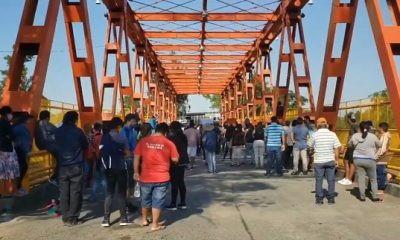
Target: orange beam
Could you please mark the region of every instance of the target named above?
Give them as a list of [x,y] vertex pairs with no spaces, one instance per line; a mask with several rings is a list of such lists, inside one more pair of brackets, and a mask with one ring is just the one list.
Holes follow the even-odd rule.
[[[201,33],[199,32],[175,32],[169,31],[165,32],[153,31],[148,31],[150,32],[145,32],[145,36],[148,38],[187,38],[191,39],[192,38],[196,38],[200,39],[201,37]],[[223,39],[234,38],[232,39],[241,38],[257,38],[262,33],[258,32],[206,32],[206,38]]]
[[[158,55],[158,59],[162,61],[163,60],[200,60],[200,55]],[[240,60],[245,56],[243,55],[204,55],[203,58],[206,61],[214,61],[219,60],[217,61],[224,60]]]
[[[207,20],[210,21],[272,21],[276,20],[276,16],[272,13],[208,13]],[[135,13],[136,20],[143,21],[199,21],[203,20],[202,13]]]
[[[165,68],[169,68],[180,67],[178,68],[190,67],[194,68],[199,67],[200,64],[198,63],[164,63],[162,64]],[[231,68],[231,67],[235,68],[239,65],[236,63],[205,63],[201,64],[203,68],[211,67],[222,67],[226,68],[227,67]]]
[[[152,47],[154,51],[199,51],[200,46],[198,45],[153,45],[153,47]],[[246,45],[206,45],[205,47],[205,51],[248,51],[251,47],[252,46]]]
[[[198,69],[167,69],[165,70],[166,74],[182,74],[193,73],[197,73],[199,72]],[[221,69],[206,69],[208,70],[204,72],[207,74],[228,74],[226,73],[232,74],[236,71],[232,70],[228,71],[227,70],[221,71]]]

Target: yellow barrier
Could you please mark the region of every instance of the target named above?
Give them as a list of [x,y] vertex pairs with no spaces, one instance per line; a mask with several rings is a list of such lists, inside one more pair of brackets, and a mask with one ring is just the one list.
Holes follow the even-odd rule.
[[32,152],[29,156],[29,166],[27,176],[24,180],[23,184],[26,190],[31,188],[47,181],[52,174],[55,164],[55,160],[53,156],[49,152],[45,151],[38,151],[36,152]]

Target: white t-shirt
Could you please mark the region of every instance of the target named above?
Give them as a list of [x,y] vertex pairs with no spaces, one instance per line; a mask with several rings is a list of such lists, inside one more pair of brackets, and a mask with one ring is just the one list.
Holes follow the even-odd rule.
[[313,134],[313,135],[310,142],[309,141],[309,146],[313,148],[314,150],[314,163],[325,163],[333,161],[335,161],[335,156],[334,149],[341,147],[341,144],[338,138],[335,133],[327,129],[323,128],[321,128]]

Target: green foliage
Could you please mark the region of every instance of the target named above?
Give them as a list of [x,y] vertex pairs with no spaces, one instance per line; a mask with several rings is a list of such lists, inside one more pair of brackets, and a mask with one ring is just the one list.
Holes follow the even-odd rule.
[[186,113],[187,115],[189,105],[188,104],[188,95],[177,95],[177,99],[178,109],[179,116],[186,116]]
[[210,94],[206,94],[208,95],[203,95],[205,99],[206,98],[211,104],[211,108],[217,110],[219,110],[221,105],[221,97],[220,95]]
[[[28,74],[28,68],[24,65],[22,70],[21,77],[21,82],[19,88],[23,91],[28,91],[31,89],[33,76],[27,76]],[[0,70],[0,75],[2,76],[0,80],[0,97],[2,96],[4,87],[5,87],[5,82],[7,78],[8,72],[9,67],[11,62],[11,56],[7,55],[3,58],[6,62],[7,68],[8,69]],[[33,57],[34,56],[26,56],[24,60],[24,63],[26,63],[32,61]]]
[[369,95],[368,94],[368,98],[375,99],[373,98],[380,97],[388,97],[388,94],[387,89],[383,89],[385,90],[377,91]]
[[[289,93],[289,109],[293,109],[297,108],[297,102],[296,95],[294,91],[290,90]],[[302,96],[301,95],[302,105],[303,107],[307,102],[308,104],[308,99],[306,97]]]

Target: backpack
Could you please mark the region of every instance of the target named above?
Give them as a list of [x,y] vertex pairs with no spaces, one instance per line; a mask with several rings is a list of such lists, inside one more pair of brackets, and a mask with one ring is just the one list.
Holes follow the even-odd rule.
[[113,140],[111,135],[109,134],[104,134],[102,137],[99,148],[100,150],[100,156],[103,166],[106,170],[109,169],[126,169],[126,165],[124,151],[124,145],[123,143],[119,143]]

